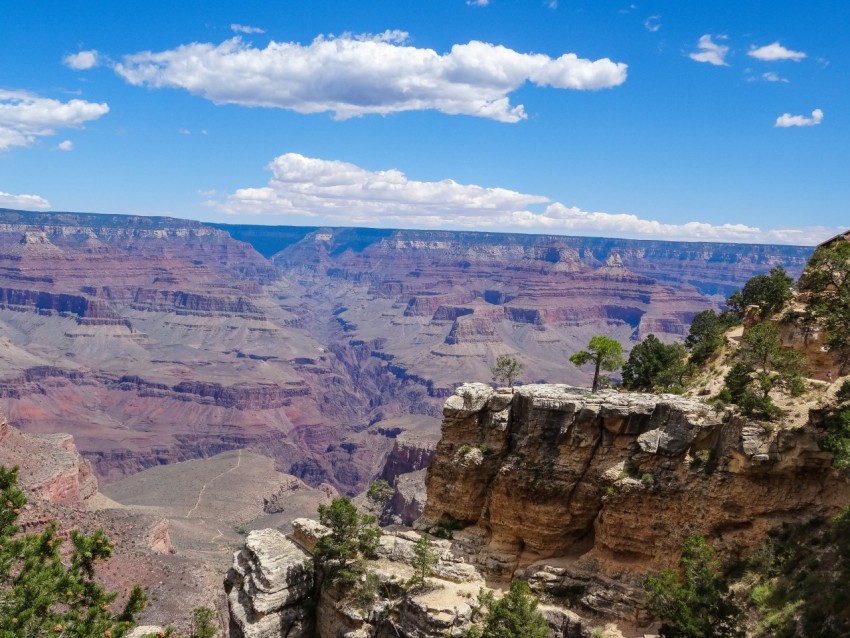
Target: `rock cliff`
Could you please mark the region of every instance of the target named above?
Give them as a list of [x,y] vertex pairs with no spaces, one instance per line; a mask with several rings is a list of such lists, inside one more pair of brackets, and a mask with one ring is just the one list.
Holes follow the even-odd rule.
[[27,435],[10,426],[5,416],[0,412],[0,464],[7,467],[18,466],[20,486],[32,497],[54,503],[83,509],[98,492],[98,484],[90,463],[79,455],[72,436],[65,434],[41,435]]
[[[414,544],[421,536],[411,530],[384,531],[378,550],[378,558],[367,562],[366,570],[380,585],[376,597],[355,599],[351,593],[361,585],[324,588],[320,595],[313,590],[312,572],[306,566],[318,538],[329,531],[313,520],[295,520],[291,541],[273,529],[250,532],[244,548],[235,554],[233,565],[225,580],[230,612],[231,638],[306,638],[314,635],[320,638],[432,638],[459,637],[470,625],[473,603],[481,588],[486,588],[484,580],[475,568],[453,555],[450,541],[434,539],[431,544],[440,557],[428,587],[410,591],[403,583],[413,575]],[[558,605],[547,605],[541,609],[550,625],[552,638],[590,638],[588,622]]]
[[439,525],[465,528],[454,536],[467,546],[467,559],[491,575],[507,578],[520,574],[553,583],[562,590],[570,579],[585,595],[593,573],[604,578],[674,565],[682,542],[690,534],[703,534],[725,557],[748,555],[761,543],[768,528],[831,514],[850,501],[848,490],[831,469],[831,456],[819,450],[813,426],[789,430],[776,429],[727,414],[717,414],[697,399],[670,395],[621,394],[614,391],[591,392],[563,385],[534,385],[496,390],[482,384],[466,384],[445,402],[442,438],[427,476],[428,500],[419,528]]

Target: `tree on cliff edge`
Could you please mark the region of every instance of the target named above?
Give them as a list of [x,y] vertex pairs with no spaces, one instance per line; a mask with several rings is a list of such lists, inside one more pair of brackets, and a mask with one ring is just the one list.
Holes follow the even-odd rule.
[[17,486],[17,468],[10,469],[0,466],[0,638],[17,638],[27,636],[60,636],[64,638],[88,638],[92,637],[121,638],[135,624],[135,617],[145,605],[146,596],[138,585],[134,586],[121,610],[116,614],[111,606],[119,594],[106,591],[95,579],[95,564],[111,556],[112,546],[100,529],[88,536],[75,530],[71,532],[72,550],[64,562],[60,553],[61,539],[54,521],[40,534],[19,534],[16,522],[26,502],[24,494]]
[[513,390],[513,382],[521,373],[524,365],[514,357],[507,355],[501,355],[497,358],[495,366],[491,370],[492,377],[495,382],[503,381],[507,383],[509,388]]
[[335,498],[329,505],[319,505],[318,510],[320,522],[329,528],[329,533],[318,540],[314,553],[315,562],[321,573],[329,582],[353,583],[362,573],[361,557],[373,558],[378,545],[381,533],[377,527],[375,517],[359,513],[349,497]]
[[588,363],[594,363],[594,373],[592,387],[593,393],[598,390],[600,371],[615,371],[624,365],[622,346],[616,340],[603,336],[595,336],[590,339],[587,350],[582,350],[571,355],[569,361],[578,366],[582,366]]

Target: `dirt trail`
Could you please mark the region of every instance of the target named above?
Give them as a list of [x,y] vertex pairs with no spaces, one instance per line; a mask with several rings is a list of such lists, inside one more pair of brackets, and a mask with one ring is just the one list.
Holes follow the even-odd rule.
[[222,472],[203,485],[199,493],[195,505],[190,509],[186,515],[186,518],[190,518],[199,506],[204,493],[209,486],[224,475],[238,468],[241,465],[242,451],[241,448],[238,452],[237,463],[232,467]]

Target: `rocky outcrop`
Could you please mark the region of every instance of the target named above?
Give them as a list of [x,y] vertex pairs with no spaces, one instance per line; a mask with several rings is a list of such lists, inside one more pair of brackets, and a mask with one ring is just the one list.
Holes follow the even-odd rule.
[[[411,589],[403,584],[413,575],[414,546],[421,535],[411,530],[384,530],[377,551],[377,558],[366,563],[366,571],[378,585],[376,595],[370,602],[368,597],[355,598],[352,594],[361,584],[324,587],[314,600],[310,601],[304,562],[310,556],[273,529],[249,533],[245,548],[235,554],[234,563],[225,581],[230,611],[231,636],[284,636],[294,638],[306,637],[313,617],[302,614],[308,605],[315,613],[315,635],[319,638],[432,638],[459,637],[470,627],[473,600],[486,585],[478,570],[456,555],[452,541],[431,538],[432,549],[440,556],[427,587]],[[548,605],[541,609],[549,624],[551,638],[590,638],[589,623],[577,614],[557,605]],[[306,519],[293,520],[292,540],[308,551],[312,551],[318,539],[330,532],[327,527]]]
[[311,614],[307,610],[308,601],[313,588],[313,575],[308,563],[310,556],[277,530],[265,529],[250,532],[242,549],[234,554],[234,562],[225,579],[225,589],[228,599],[230,614],[230,635],[234,638],[310,638],[312,634]]
[[[834,477],[830,454],[820,451],[812,428],[791,430],[771,429],[744,419],[716,413],[697,399],[668,395],[621,394],[612,390],[595,393],[563,385],[533,385],[520,387],[513,392],[468,383],[447,400],[444,410],[443,435],[427,477],[428,499],[420,528],[439,524],[466,527],[454,535],[466,544],[466,558],[491,574],[507,578],[518,572],[552,583],[556,591],[575,586],[590,597],[589,573],[604,577],[675,565],[682,541],[691,534],[703,534],[724,556],[747,555],[761,543],[767,530],[783,523],[830,515],[850,500],[845,486]],[[567,570],[541,572],[540,566],[570,556]],[[596,595],[598,608],[611,608]]]
[[148,546],[151,551],[158,554],[169,554],[175,551],[172,545],[169,532],[170,526],[168,519],[162,519],[149,528],[148,533]]
[[79,455],[73,437],[66,434],[44,435],[31,435],[20,432],[11,426],[5,416],[0,412],[0,466],[19,466],[19,483],[30,497],[82,509],[98,492],[98,484],[90,463]]

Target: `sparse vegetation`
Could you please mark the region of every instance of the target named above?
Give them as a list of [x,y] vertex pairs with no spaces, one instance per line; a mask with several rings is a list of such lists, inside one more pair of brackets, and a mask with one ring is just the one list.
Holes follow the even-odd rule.
[[514,380],[522,373],[523,365],[517,358],[509,355],[501,355],[497,357],[495,365],[491,370],[492,377],[495,382],[506,382],[509,388],[513,389]]
[[193,609],[190,633],[190,638],[214,638],[218,632],[215,621],[216,616],[214,610],[207,607],[198,607]]
[[846,585],[850,576],[850,507],[831,520],[814,519],[805,524],[790,526],[774,531],[762,546],[747,562],[741,581],[747,586],[741,590],[749,593],[744,600],[752,618],[750,634],[759,638],[830,638],[850,635],[850,590]]
[[63,541],[59,536],[56,522],[50,523],[43,533],[20,534],[16,523],[27,499],[17,485],[18,470],[0,466],[0,637],[7,638],[54,636],[66,638],[89,638],[93,636],[121,638],[134,626],[136,616],[146,604],[146,596],[138,585],[131,589],[123,606],[116,612],[112,607],[119,594],[106,591],[97,581],[96,566],[112,554],[112,546],[101,529],[88,536],[75,530],[71,532],[72,550],[63,563],[61,548]]
[[320,505],[318,509],[320,522],[330,529],[330,533],[320,538],[314,550],[314,560],[321,577],[332,583],[338,582],[353,583],[363,573],[362,558],[374,558],[381,532],[376,525],[375,517],[359,513],[349,497],[335,498],[329,505]]
[[659,633],[665,638],[731,638],[744,636],[743,625],[743,615],[730,596],[727,585],[723,579],[713,551],[701,536],[691,536],[684,542],[679,563],[681,575],[672,570],[665,570],[657,576],[648,576],[643,583],[647,593],[646,610],[652,616],[663,620]]
[[384,479],[378,479],[370,484],[366,494],[367,498],[374,508],[377,513],[379,518],[383,516],[395,492],[394,488]]
[[430,540],[423,534],[413,546],[414,557],[411,564],[414,569],[414,576],[410,578],[409,585],[411,588],[415,588],[424,586],[428,577],[432,575],[434,566],[438,563],[438,556]]
[[[510,589],[500,600],[495,600],[492,592],[482,592],[479,596],[479,603],[474,610],[473,619],[479,621],[464,634],[464,638],[545,638],[549,632],[549,628],[543,616],[537,610],[538,602],[527,583],[519,580],[515,580],[510,584]],[[483,613],[483,620],[477,618]]]
[[618,341],[604,336],[595,336],[590,339],[587,350],[582,350],[571,355],[569,360],[575,365],[582,366],[592,362],[594,366],[594,373],[591,391],[596,392],[600,384],[600,371],[614,371],[623,366],[623,349]]
[[777,325],[765,321],[752,327],[743,334],[741,346],[736,356],[738,360],[727,374],[723,390],[717,397],[722,401],[736,403],[745,415],[754,416],[760,415],[768,419],[777,415],[779,410],[771,398],[771,391],[778,390],[796,396],[802,393],[805,387],[802,375],[803,359],[799,354],[782,348]]
[[449,540],[453,539],[453,532],[462,528],[462,524],[460,522],[453,519],[444,519],[429,530],[429,533],[438,538]]

